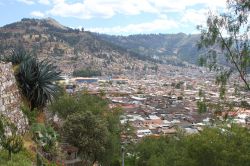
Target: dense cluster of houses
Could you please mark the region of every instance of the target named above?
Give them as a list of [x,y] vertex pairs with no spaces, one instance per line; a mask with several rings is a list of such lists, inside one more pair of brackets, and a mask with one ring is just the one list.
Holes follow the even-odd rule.
[[[197,112],[197,102],[206,99],[207,102],[215,103],[219,103],[220,99],[219,88],[215,83],[214,79],[215,77],[213,73],[206,72],[204,68],[199,70],[190,68],[183,70],[179,68],[174,70],[165,71],[164,75],[160,74],[150,75],[146,75],[137,79],[128,77],[124,78],[72,78],[67,81],[68,88],[66,90],[70,93],[77,91],[85,90],[92,94],[103,93],[110,101],[110,107],[119,106],[123,109],[123,114],[120,118],[121,123],[123,124],[127,123],[133,127],[137,139],[148,135],[159,136],[157,135],[175,134],[180,129],[190,134],[200,132],[203,126],[211,124],[215,115],[213,111],[208,111],[201,114]],[[227,111],[227,115],[231,118],[232,122],[245,125],[249,125],[250,115],[250,110],[241,108],[234,107],[235,110]],[[237,106],[243,99],[240,97],[244,96],[244,102],[250,105],[250,95],[239,91],[237,96],[233,85],[233,80],[226,87],[226,97],[227,101],[234,102]],[[198,94],[201,90],[205,92],[203,98]],[[221,114],[219,118],[224,118]]]

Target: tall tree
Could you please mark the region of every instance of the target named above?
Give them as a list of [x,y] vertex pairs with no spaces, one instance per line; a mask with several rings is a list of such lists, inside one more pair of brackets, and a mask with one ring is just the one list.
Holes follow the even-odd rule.
[[137,166],[190,166],[226,166],[234,166],[236,165],[245,166],[249,165],[250,159],[250,148],[249,150],[250,142],[249,143],[250,136],[249,129],[235,125],[232,125],[230,128],[221,126],[221,128],[205,128],[202,132],[198,134],[175,136],[147,137],[141,140],[137,145],[134,153],[137,154],[132,163],[131,160],[131,156],[126,156],[126,161],[130,159],[130,162],[126,162],[126,165]]
[[[78,94],[80,95],[73,96],[65,95],[59,98],[54,102],[49,107],[51,111],[55,113],[63,120],[69,121],[69,117],[75,116],[75,118],[78,116],[90,114],[94,121],[101,121],[106,135],[107,137],[107,141],[105,141],[105,155],[101,160],[97,160],[103,165],[117,165],[114,163],[118,163],[120,159],[120,123],[119,119],[121,111],[120,108],[115,108],[109,109],[107,101],[98,96],[86,94]],[[69,136],[69,142],[78,147],[85,153],[95,149],[90,149],[86,150],[80,147],[83,147],[75,142],[71,142],[71,137],[72,137],[68,131],[70,131],[70,126],[69,129],[64,131],[64,135]],[[79,134],[79,133],[83,132],[82,128],[78,128],[77,125],[81,126],[83,120],[78,122],[74,121],[75,133]],[[90,137],[96,131],[91,129],[90,127],[90,131],[84,133],[86,138]],[[93,138],[93,142],[98,140],[99,136],[95,138]],[[73,121],[71,118],[70,123]],[[77,117],[81,119],[83,117]],[[85,122],[88,123],[88,121]],[[77,140],[80,141],[82,140]]]
[[23,141],[21,136],[19,135],[18,135],[16,126],[12,123],[10,122],[8,118],[7,118],[2,115],[0,115],[0,144],[4,149],[8,151],[9,156],[9,160],[13,159],[12,158],[12,154],[18,153],[22,149],[23,145]]
[[105,157],[106,147],[106,146],[108,142],[108,131],[107,126],[104,121],[99,118],[95,115],[90,112],[85,112],[81,113],[76,113],[72,115],[68,116],[63,126],[64,134],[66,137],[68,142],[79,148],[79,151],[82,157],[85,162],[85,165],[92,165],[96,162],[103,162]]
[[[219,15],[214,13],[210,12],[207,20],[207,27],[199,26],[198,27],[201,31],[201,39],[198,45],[201,48],[208,48],[208,52],[205,56],[201,57],[200,63],[208,65],[212,69],[220,71],[220,75],[224,75],[226,79],[229,79],[232,72],[237,72],[241,81],[242,81],[248,91],[250,90],[250,83],[248,78],[249,74],[250,64],[250,48],[249,35],[250,27],[249,23],[250,1],[248,0],[228,0],[227,3],[228,4],[227,11]],[[224,67],[220,64],[225,58],[229,67]],[[226,83],[223,78],[222,80],[218,80],[222,86]]]

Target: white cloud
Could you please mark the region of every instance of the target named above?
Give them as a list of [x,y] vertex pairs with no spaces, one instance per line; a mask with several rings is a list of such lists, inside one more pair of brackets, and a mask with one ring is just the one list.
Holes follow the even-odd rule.
[[42,18],[45,17],[45,14],[39,11],[34,11],[29,14],[34,17],[38,17]]
[[152,13],[160,15],[165,14],[171,12],[177,12],[179,13],[184,11],[193,6],[198,5],[202,5],[206,8],[214,9],[221,8],[225,7],[226,3],[226,0],[138,0],[140,1],[132,0],[128,0],[124,1],[118,0],[85,0],[81,2],[70,3],[65,0],[51,0],[54,6],[47,12],[50,14],[55,16],[68,17],[74,17],[84,19],[89,19],[95,17],[110,18],[117,14],[128,15],[137,15],[143,13]]
[[35,3],[34,0],[18,0],[16,1],[22,2],[28,5],[31,5]]
[[195,10],[193,9],[189,9],[185,11],[181,20],[181,22],[186,23],[190,23],[195,25],[198,24],[202,24],[202,25],[206,23],[206,21],[208,14],[208,10],[206,9]]
[[49,5],[50,3],[50,1],[48,0],[38,0],[38,3],[46,5]]
[[36,3],[39,3],[45,5],[49,5],[50,4],[50,0],[17,0],[17,1],[24,3],[28,5],[32,5]]
[[29,5],[33,4],[38,3],[46,5],[53,4],[52,8],[48,12],[48,13],[55,16],[68,17],[74,17],[84,19],[89,19],[95,17],[99,17],[108,18],[112,17],[117,14],[128,15],[137,15],[143,13],[156,13],[160,14],[172,12],[180,12],[185,10],[189,7],[191,7],[199,4],[211,9],[215,9],[225,7],[226,3],[226,0],[139,0],[141,1],[129,0],[124,1],[118,0],[87,0],[76,2],[71,2],[64,0],[16,0],[22,2]]
[[137,15],[143,12],[152,12],[156,13],[158,11],[153,7],[152,7],[150,3],[146,0],[135,1],[133,0],[120,1],[116,0],[86,0],[82,3],[78,2],[74,3],[68,3],[63,0],[53,0],[54,5],[52,9],[48,11],[49,14],[57,16],[66,17],[74,17],[84,19],[89,19],[95,17],[110,18],[117,14],[130,15]]
[[[79,0],[75,1],[65,0],[16,0],[28,4],[33,4],[35,3],[40,4],[49,5],[49,10],[42,12],[38,11],[34,11],[30,14],[35,17],[55,16],[64,17],[70,17],[82,19],[103,18],[108,19],[113,17],[117,15],[135,16],[136,15],[149,14],[157,19],[151,22],[139,23],[135,23],[124,26],[120,26],[118,25],[110,28],[106,27],[93,27],[88,29],[96,32],[117,34],[122,33],[135,33],[160,31],[163,30],[180,27],[183,28],[188,28],[197,24],[205,24],[208,9],[214,10],[218,10],[222,11],[226,6],[226,0]],[[168,19],[171,18],[172,20]]]
[[140,32],[147,33],[152,33],[156,31],[166,30],[174,28],[178,28],[179,26],[177,22],[173,20],[163,19],[157,19],[151,22],[148,22],[135,24],[131,24],[124,26],[105,27],[89,28],[85,30],[88,30],[94,32],[104,33],[113,34],[119,34],[124,33],[122,34],[127,34],[142,33]]

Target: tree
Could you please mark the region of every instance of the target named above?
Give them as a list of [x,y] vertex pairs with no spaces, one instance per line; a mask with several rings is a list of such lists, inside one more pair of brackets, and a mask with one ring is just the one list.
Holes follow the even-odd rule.
[[1,143],[2,147],[8,151],[9,156],[9,160],[12,160],[12,154],[15,153],[13,154],[20,152],[22,149],[23,145],[23,141],[21,136],[16,134],[17,133],[12,133],[12,135],[11,136],[7,136],[3,138]]
[[[103,165],[111,165],[120,161],[120,123],[119,119],[121,111],[120,108],[115,108],[109,109],[107,100],[103,99],[102,97],[93,95],[85,94],[77,94],[79,95],[72,96],[66,95],[59,98],[52,103],[49,110],[55,113],[66,123],[71,116],[75,117],[85,115],[86,116],[90,114],[94,121],[100,121],[105,129],[105,133],[108,139],[105,141],[105,154],[100,161],[100,159],[97,160]],[[82,132],[81,127],[83,120],[79,120],[79,122],[72,123],[76,125],[75,129],[78,134]],[[70,127],[68,130],[64,131],[64,135],[69,138],[69,143],[71,143],[71,134],[67,132],[70,131]],[[90,131],[85,133],[85,138],[92,137],[92,132]],[[72,144],[81,149],[83,149],[83,152],[86,153],[82,147],[76,143]],[[92,138],[93,142],[98,140],[100,138]],[[95,149],[90,149],[93,147],[88,147],[90,152],[91,150],[95,151]],[[66,124],[62,127],[63,131]],[[90,130],[94,131],[91,127]],[[87,123],[85,126],[86,127]],[[74,141],[75,142],[78,140]]]
[[84,112],[82,113],[78,113],[68,116],[63,126],[64,134],[67,138],[67,141],[71,144],[79,148],[79,151],[82,157],[86,163],[86,165],[92,165],[96,162],[103,162],[106,150],[106,145],[108,141],[108,135],[109,135],[108,131],[107,126],[102,119],[90,112]]
[[198,109],[199,114],[200,113],[204,113],[207,112],[208,108],[207,107],[206,100],[204,92],[200,89],[199,90],[199,99],[196,104]]
[[121,145],[121,141],[120,136],[121,130],[120,121],[121,109],[120,107],[116,107],[112,109],[108,111],[108,112],[104,117],[106,121],[107,127],[109,134],[108,141],[107,145],[104,165],[117,166],[117,163],[120,162],[121,154],[120,156]]
[[71,96],[66,94],[60,97],[52,103],[49,107],[50,111],[51,111],[58,114],[60,118],[65,119],[67,118],[67,116],[71,115],[74,113],[84,112],[88,111],[96,115],[101,115],[107,113],[108,109],[108,105],[107,101],[98,96],[86,94],[79,94],[75,96]]
[[108,101],[98,96],[86,94],[82,94],[84,95],[80,95],[78,99],[79,107],[96,115],[103,115],[107,113],[109,109],[108,106]]
[[216,128],[206,128],[201,134],[197,134],[191,135],[185,138],[184,143],[188,153],[188,157],[194,161],[194,166],[198,165],[209,166],[213,165],[216,166],[221,166],[225,165],[232,166],[236,165],[247,166],[250,160],[250,157],[245,154],[249,154],[250,152],[248,147],[250,146],[249,142],[250,136],[249,129],[241,127],[234,125],[230,128],[226,127]]
[[[227,2],[228,6],[227,11],[221,15],[210,13],[207,20],[207,27],[197,26],[201,31],[201,39],[198,44],[199,48],[208,48],[208,52],[205,56],[201,57],[200,62],[203,65],[207,65],[211,69],[221,72],[221,75],[227,75],[225,80],[228,80],[233,72],[237,72],[240,78],[248,91],[250,90],[250,84],[247,78],[249,76],[250,58],[249,38],[248,34],[250,30],[250,27],[248,22],[250,10],[250,0],[228,0]],[[222,79],[219,83],[223,86],[226,82]],[[224,58],[227,62],[227,67],[223,67],[222,62],[225,64]]]
[[[187,135],[177,136],[147,137],[143,138],[136,146],[133,153],[137,154],[135,158],[131,161],[131,157],[129,156],[126,157],[126,165],[137,166],[184,166],[188,165],[197,166],[226,166],[232,166],[236,165],[245,166],[249,165],[250,157],[249,155],[250,151],[249,147],[250,136],[249,129],[235,125],[230,126],[232,127],[227,127],[221,126],[217,128],[205,128],[202,132],[198,134]],[[133,152],[129,152],[130,154]]]
[[101,76],[101,71],[99,70],[93,70],[89,68],[86,69],[76,70],[73,72],[73,76],[78,77],[88,77]]
[[136,165],[141,166],[176,166],[193,165],[193,161],[188,158],[187,153],[188,153],[182,141],[184,140],[178,140],[173,137],[170,137],[162,136],[159,138],[151,137],[147,137],[142,140],[138,145],[136,148],[136,154],[138,154],[137,159],[137,161],[135,161]]
[[2,147],[8,151],[9,159],[10,160],[12,160],[12,153],[17,153],[21,151],[23,146],[23,141],[21,136],[19,135],[18,135],[16,126],[12,123],[6,118],[2,115],[0,115],[0,144]]
[[60,118],[65,119],[66,119],[68,115],[71,115],[76,112],[79,112],[80,107],[79,106],[77,100],[72,96],[66,94],[62,96],[61,96],[56,100],[49,106],[49,110],[55,114],[57,114]]

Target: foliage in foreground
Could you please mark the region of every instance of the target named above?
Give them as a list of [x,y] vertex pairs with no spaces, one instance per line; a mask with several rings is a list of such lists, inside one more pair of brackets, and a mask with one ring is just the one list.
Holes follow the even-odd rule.
[[142,140],[137,146],[134,151],[130,151],[126,158],[126,165],[135,166],[188,166],[186,165],[195,166],[226,166],[224,165],[231,166],[239,165],[242,166],[248,166],[250,162],[250,134],[248,129],[236,126],[232,126],[232,128],[207,128],[199,134],[190,135],[186,136],[185,135],[178,137],[165,137],[163,136],[159,138],[148,137]]
[[54,152],[56,148],[57,134],[52,127],[49,126],[41,123],[36,123],[34,124],[33,124],[31,129],[34,134],[34,136],[33,136],[37,144],[41,147],[43,151],[48,153],[52,153]]
[[43,61],[39,62],[35,59],[34,58],[30,58],[20,64],[18,73],[17,74],[17,80],[22,91],[22,93],[26,98],[29,102],[30,108],[32,109],[41,107],[45,106],[47,102],[51,102],[53,98],[55,98],[60,89],[58,85],[55,84],[56,81],[60,80],[60,73],[56,71],[56,67],[46,61]]
[[98,96],[91,95],[85,94],[81,94],[74,96],[64,95],[59,98],[53,103],[51,105],[49,110],[53,112],[59,116],[65,122],[62,128],[63,132],[62,135],[66,137],[68,142],[73,145],[79,148],[79,155],[84,161],[86,165],[93,165],[94,162],[98,161],[100,164],[109,166],[115,163],[119,163],[120,157],[120,134],[119,117],[120,113],[119,109],[109,109],[107,101]]
[[56,97],[60,90],[59,86],[54,83],[60,79],[60,72],[57,71],[56,67],[52,64],[45,60],[43,61],[39,61],[35,58],[21,49],[13,52],[10,56],[6,56],[3,60],[7,62],[12,62],[15,68],[15,73],[18,84],[23,96],[26,100],[30,109],[45,107],[46,103],[52,101],[52,99]]
[[60,118],[64,119],[68,118],[66,117],[75,113],[84,112],[88,111],[96,115],[100,115],[108,112],[108,102],[100,97],[92,95],[84,94],[80,94],[77,96],[71,96],[66,94],[60,97],[53,103],[49,106],[49,110],[52,112],[57,114]]
[[8,159],[11,160],[12,160],[12,154],[15,154],[21,151],[23,146],[23,141],[21,136],[17,133],[17,129],[15,125],[12,123],[11,123],[9,119],[5,117],[0,114],[0,146],[4,149],[8,151]]
[[25,150],[20,151],[18,154],[13,155],[12,160],[9,160],[8,157],[8,152],[4,150],[1,150],[0,153],[0,166],[32,166],[33,164],[31,157],[30,159],[30,154]]
[[21,111],[24,113],[28,120],[29,125],[31,125],[37,122],[37,118],[39,111],[38,113],[37,109],[35,109],[32,111],[30,111],[29,107],[23,104],[22,106],[21,104]]
[[250,62],[250,55],[249,48],[250,50],[249,37],[250,28],[249,26],[250,4],[250,0],[228,0],[227,2],[228,8],[222,14],[218,15],[211,12],[210,13],[207,19],[207,27],[199,26],[197,27],[201,32],[201,36],[200,41],[198,44],[199,48],[205,48],[209,51],[203,56],[202,56],[199,62],[202,65],[206,65],[212,70],[214,70],[220,73],[217,82],[221,86],[223,94],[227,81],[233,73],[233,72],[237,73],[241,81],[245,85],[246,90],[250,91],[250,86],[248,78],[249,74]]
[[83,112],[85,113],[80,113],[74,114],[69,116],[66,121],[63,128],[66,136],[68,138],[69,143],[73,144],[73,145],[78,147],[80,151],[79,151],[82,157],[85,161],[91,161],[90,165],[92,165],[97,161],[102,161],[102,160],[105,155],[106,150],[106,146],[108,142],[108,134],[107,126],[104,121],[97,116],[92,114],[91,112]]

